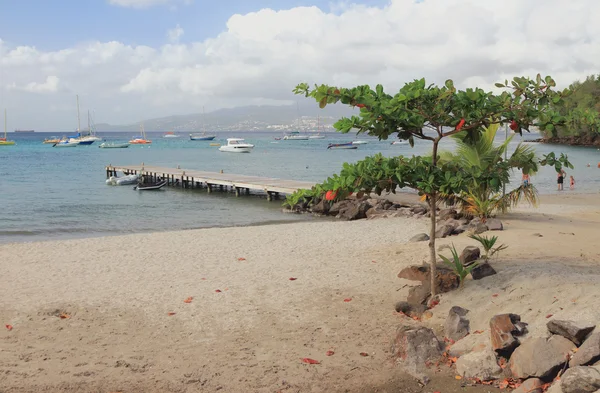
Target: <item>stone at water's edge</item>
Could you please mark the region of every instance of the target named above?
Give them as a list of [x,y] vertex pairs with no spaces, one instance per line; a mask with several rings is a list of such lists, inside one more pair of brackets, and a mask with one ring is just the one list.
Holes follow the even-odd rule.
[[571,367],[592,364],[599,360],[600,360],[600,332],[595,332],[587,338],[570,360],[569,365]]
[[460,255],[459,259],[463,266],[468,266],[479,259],[481,254],[481,252],[479,248],[474,246],[468,246],[463,249],[463,250]]
[[431,240],[430,239],[429,235],[422,233],[416,235],[409,240],[411,242],[418,242]]
[[518,387],[514,389],[512,393],[543,393],[543,388],[544,382],[540,379],[536,378],[532,378],[525,381]]
[[350,220],[355,220],[362,219],[366,218],[366,214],[367,210],[371,207],[368,203],[363,201],[356,204],[352,204],[339,212],[338,216],[339,215],[341,219]]
[[479,280],[489,276],[497,274],[497,273],[489,263],[482,263],[472,269],[471,274],[473,280]]
[[520,316],[515,314],[499,314],[490,319],[490,331],[492,347],[496,352],[502,355],[510,355],[520,344],[519,340],[514,336],[519,334],[519,330],[514,324],[520,322]]
[[560,382],[563,393],[593,393],[600,389],[600,372],[597,368],[578,366],[568,369],[561,377],[561,382]]
[[449,314],[445,322],[444,329],[445,337],[446,337],[452,340],[457,341],[463,338],[469,334],[470,330],[470,323],[466,316],[469,310],[457,306],[453,306],[449,311]]
[[547,328],[551,333],[560,335],[570,340],[577,345],[581,345],[589,334],[595,329],[595,325],[590,323],[561,320],[552,320],[547,323]]
[[456,370],[459,375],[465,378],[478,378],[483,381],[487,381],[497,379],[502,375],[502,369],[498,364],[496,355],[490,346],[486,346],[483,350],[471,352],[460,357],[456,363]]
[[345,209],[350,206],[352,202],[348,200],[344,200],[337,202],[333,203],[333,204],[329,210],[329,214],[334,216],[340,213],[340,211]]
[[321,200],[321,201],[311,207],[311,211],[314,213],[321,214],[327,214],[329,211],[330,207],[330,203],[324,199]]
[[393,340],[391,348],[392,357],[408,371],[412,375],[422,380],[425,379],[425,373],[427,370],[427,363],[439,360],[443,352],[443,346],[437,338],[431,329],[423,327],[400,326],[397,330],[396,335]]
[[522,343],[518,348],[516,348],[510,359],[509,364],[510,369],[514,377],[523,379],[531,377],[548,378],[552,378],[557,374],[559,370],[569,359],[569,355],[574,347],[571,341],[561,336],[555,335],[548,339],[539,337],[531,338]]

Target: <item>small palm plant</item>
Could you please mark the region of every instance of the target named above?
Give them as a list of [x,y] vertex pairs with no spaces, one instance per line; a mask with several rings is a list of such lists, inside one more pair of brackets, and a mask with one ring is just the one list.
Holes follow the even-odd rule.
[[494,248],[494,246],[498,240],[498,236],[491,236],[491,237],[472,234],[468,236],[477,241],[481,244],[484,249],[485,253],[482,257],[486,262],[495,254],[509,247],[506,245],[502,244]]
[[443,262],[451,268],[455,274],[457,274],[460,280],[460,286],[462,287],[464,283],[464,280],[478,264],[477,262],[465,267],[460,260],[459,255],[453,243],[452,245],[451,251],[452,255],[452,260],[440,254],[438,255],[442,258]]

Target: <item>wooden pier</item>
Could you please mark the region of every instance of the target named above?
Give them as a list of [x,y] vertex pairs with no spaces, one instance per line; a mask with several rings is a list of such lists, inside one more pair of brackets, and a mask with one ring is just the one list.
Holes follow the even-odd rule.
[[171,168],[142,165],[120,166],[115,166],[111,164],[105,167],[107,178],[114,176],[119,172],[126,174],[137,174],[149,176],[154,180],[161,178],[167,180],[167,186],[186,188],[199,188],[206,189],[209,194],[218,188],[221,191],[232,191],[238,196],[243,193],[248,194],[252,191],[266,194],[268,202],[279,198],[280,194],[291,194],[300,189],[310,189],[316,184],[312,182],[300,181],[223,173],[210,172],[177,168]]

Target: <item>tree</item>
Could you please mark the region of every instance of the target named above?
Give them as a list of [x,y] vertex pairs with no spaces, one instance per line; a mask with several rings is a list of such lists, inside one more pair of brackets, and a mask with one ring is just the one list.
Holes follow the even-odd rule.
[[[322,185],[315,187],[312,192],[322,194],[329,187],[328,199],[341,198],[352,192],[395,192],[396,188],[411,187],[426,197],[430,210],[431,223],[429,244],[432,298],[437,294],[435,237],[436,227],[436,209],[440,194],[458,194],[464,191],[468,174],[462,173],[455,162],[439,163],[438,145],[442,139],[463,132],[465,141],[476,142],[480,138],[484,128],[492,124],[509,124],[514,132],[522,133],[523,128],[528,131],[531,125],[543,130],[551,129],[565,121],[548,103],[560,103],[563,94],[554,91],[555,81],[549,76],[542,79],[539,73],[535,80],[519,77],[495,85],[503,90],[499,95],[479,88],[462,90],[456,89],[452,80],[447,80],[443,86],[427,85],[424,78],[406,84],[393,96],[384,92],[383,86],[378,84],[374,90],[367,85],[350,88],[341,88],[325,85],[315,86],[312,90],[307,83],[299,84],[293,92],[315,99],[323,109],[328,104],[340,103],[360,108],[360,115],[341,119],[333,125],[340,132],[347,133],[354,129],[359,133],[365,133],[386,141],[392,135],[408,141],[413,147],[415,138],[432,142],[431,157],[399,157],[387,159],[378,154],[353,165],[345,164],[341,174],[329,179]],[[546,157],[546,164],[561,166],[561,161]]]

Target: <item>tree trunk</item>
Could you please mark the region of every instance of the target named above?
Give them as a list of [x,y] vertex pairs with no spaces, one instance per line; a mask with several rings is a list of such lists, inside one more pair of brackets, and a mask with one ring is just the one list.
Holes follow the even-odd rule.
[[430,258],[430,268],[431,290],[431,299],[437,295],[437,282],[436,277],[437,273],[435,239],[436,232],[437,202],[437,193],[432,193],[429,197],[430,216],[431,220],[430,229],[430,238],[429,242]]

